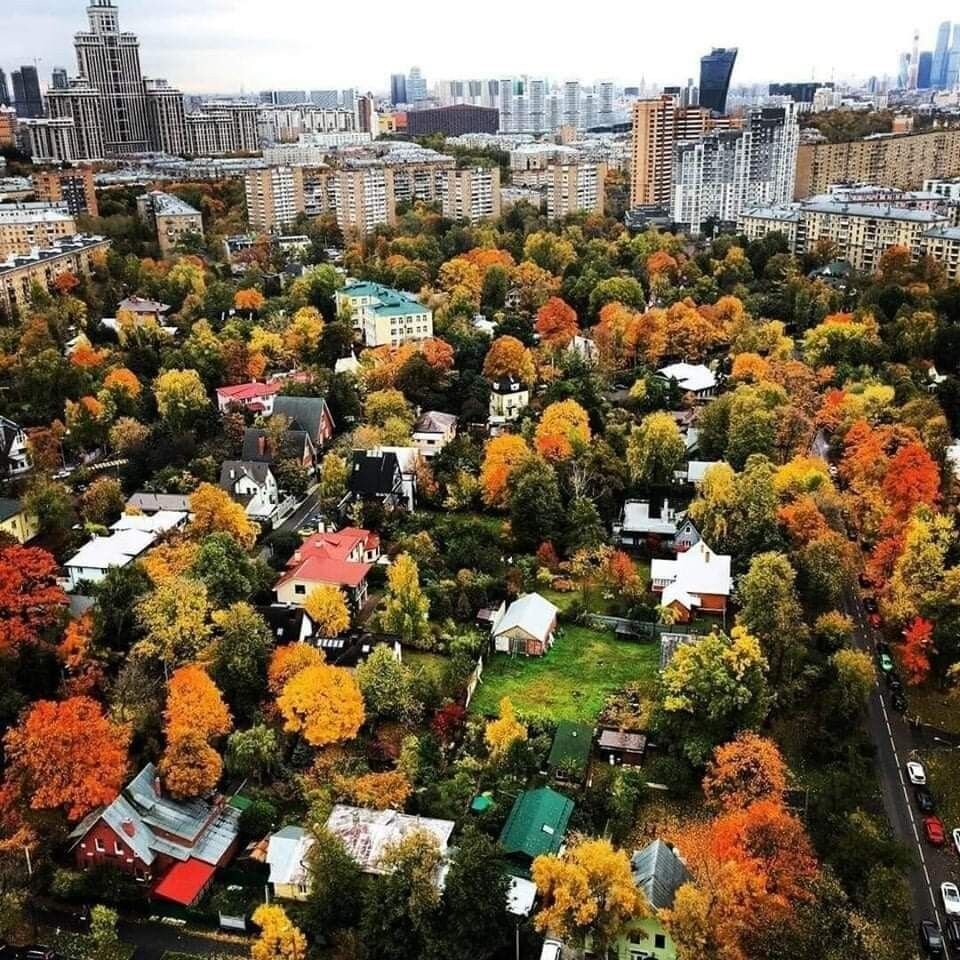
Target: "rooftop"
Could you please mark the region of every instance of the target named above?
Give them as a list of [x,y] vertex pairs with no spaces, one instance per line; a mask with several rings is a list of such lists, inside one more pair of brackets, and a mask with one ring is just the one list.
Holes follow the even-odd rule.
[[500,836],[500,842],[508,856],[519,854],[531,861],[540,855],[556,853],[560,850],[568,824],[574,808],[574,801],[548,787],[522,792],[515,801]]
[[584,777],[589,762],[593,732],[593,728],[587,724],[561,720],[557,727],[547,764],[551,773],[573,774],[578,778]]
[[109,244],[110,242],[105,236],[77,234],[54,241],[49,247],[35,248],[28,254],[16,254],[11,256],[4,261],[0,261],[0,274],[20,268],[36,265],[62,257]]
[[200,216],[200,212],[177,196],[160,191],[152,191],[143,196],[149,197],[155,215],[164,216]]

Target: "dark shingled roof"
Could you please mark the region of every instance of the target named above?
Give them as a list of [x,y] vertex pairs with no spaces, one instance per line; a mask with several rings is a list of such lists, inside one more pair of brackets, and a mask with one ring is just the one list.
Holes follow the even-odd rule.
[[590,756],[593,733],[593,729],[590,725],[568,721],[562,721],[558,724],[547,763],[549,771],[555,775],[558,771],[565,774],[572,774],[581,778],[585,775]]
[[[242,460],[229,460],[224,462],[221,469],[220,487],[232,492],[234,480],[239,478],[241,474],[245,474],[261,486],[265,483],[270,472],[270,467],[268,463]],[[230,477],[232,472],[236,475],[234,479]]]
[[301,461],[310,447],[310,440],[306,430],[292,429],[285,431],[281,441],[279,457],[274,456],[268,441],[268,431],[262,428],[249,427],[244,431],[241,456],[243,460],[267,463],[272,463],[276,460],[291,459]]
[[261,606],[257,609],[274,635],[278,643],[283,644],[299,641],[301,634],[303,621],[306,616],[304,609],[298,606],[283,604],[272,604],[265,606]]
[[22,506],[19,500],[0,497],[0,521],[4,521],[19,514],[22,510]]
[[689,872],[672,847],[658,838],[642,850],[634,853],[631,862],[632,871],[637,886],[643,889],[650,904],[657,909],[667,909],[672,908],[677,889],[691,879]]
[[397,488],[401,474],[397,455],[393,452],[370,454],[365,451],[355,451],[349,486],[352,493],[370,496],[392,494]]
[[274,399],[273,415],[283,415],[290,418],[290,428],[306,431],[315,444],[318,440],[322,431],[326,401],[321,397],[302,397],[279,395]]

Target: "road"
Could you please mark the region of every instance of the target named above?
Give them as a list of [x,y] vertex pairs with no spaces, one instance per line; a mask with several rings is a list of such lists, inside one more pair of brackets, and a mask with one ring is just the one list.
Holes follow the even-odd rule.
[[[319,511],[320,492],[318,487],[315,487],[302,502],[299,507],[284,520],[273,532],[296,532],[310,516]],[[260,550],[259,557],[264,560],[268,560],[270,555],[270,547],[265,545]]]
[[[916,809],[911,787],[906,776],[905,765],[921,742],[908,723],[890,706],[890,695],[883,680],[878,676],[868,707],[867,722],[868,730],[876,748],[876,767],[885,809],[895,837],[911,850],[916,860],[908,878],[913,900],[913,915],[916,924],[925,919],[935,919],[943,931],[945,918],[940,893],[940,884],[949,880],[956,882],[958,875],[955,852],[950,842],[939,851],[927,843],[923,837],[921,815]],[[875,644],[880,635],[869,623],[866,612],[858,595],[850,595],[844,602],[845,611],[854,621],[856,643],[875,658]],[[960,960],[960,954],[945,943],[945,957]],[[945,824],[948,834],[958,824]],[[929,733],[922,739],[929,740]]]

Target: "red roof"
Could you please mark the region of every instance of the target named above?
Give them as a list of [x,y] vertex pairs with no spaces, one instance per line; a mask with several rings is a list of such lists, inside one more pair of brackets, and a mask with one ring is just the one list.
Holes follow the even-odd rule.
[[335,532],[322,532],[312,535],[306,539],[294,556],[298,559],[313,555],[323,555],[333,559],[339,559],[346,560],[358,545],[362,545],[366,549],[372,549],[379,541],[379,537],[364,529],[348,527]]
[[198,899],[215,872],[214,866],[194,858],[190,858],[173,866],[153,889],[155,895],[185,906],[190,906]]
[[333,584],[344,587],[355,588],[363,581],[373,565],[349,557],[359,547],[363,550],[375,549],[379,544],[379,536],[361,528],[348,527],[335,532],[319,532],[308,537],[288,561],[286,573],[278,580],[278,585],[293,579]]
[[252,382],[217,388],[217,395],[224,399],[243,401],[261,397],[272,396],[279,393],[280,385],[276,383]]
[[314,555],[310,555],[286,572],[278,582],[278,586],[292,579],[331,584],[344,587],[355,588],[364,580],[373,564],[345,561]]

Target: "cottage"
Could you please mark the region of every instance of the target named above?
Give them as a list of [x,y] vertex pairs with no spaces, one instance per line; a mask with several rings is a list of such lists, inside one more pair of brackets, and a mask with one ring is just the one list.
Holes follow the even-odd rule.
[[670,505],[668,500],[664,500],[653,509],[649,500],[626,500],[619,522],[613,526],[614,539],[621,545],[632,547],[646,547],[653,550],[661,547],[672,548],[682,514],[677,513]]
[[109,569],[126,566],[148,549],[156,541],[156,536],[148,532],[137,530],[124,530],[107,537],[95,536],[78,550],[64,565],[70,585],[70,589],[75,590],[83,580],[94,583],[101,581],[106,575]]
[[237,849],[239,811],[218,796],[212,803],[200,799],[177,801],[164,794],[155,765],[148,763],[110,805],[93,810],[70,834],[78,867],[84,869],[107,864],[147,885],[154,896],[188,906],[195,904],[212,882],[216,870],[230,861]]
[[132,316],[135,325],[155,324],[162,325],[165,318],[170,309],[170,305],[134,296],[125,299],[118,304],[117,309],[118,318],[123,313]]
[[427,411],[418,418],[413,428],[413,441],[423,457],[429,458],[434,456],[456,437],[457,431],[458,418],[452,414],[435,411]]
[[21,426],[9,418],[0,416],[0,476],[14,477],[27,472],[32,464],[29,451],[27,435]]
[[521,876],[528,874],[530,865],[537,856],[560,853],[568,825],[574,809],[574,801],[548,787],[521,792],[516,799],[500,834],[500,843],[512,865],[511,872],[518,871]]
[[716,394],[717,384],[716,376],[710,368],[702,364],[675,363],[660,369],[658,375],[668,381],[674,380],[685,393],[691,393],[698,402],[704,402],[710,399]]
[[373,565],[380,557],[380,540],[377,534],[358,528],[345,528],[336,532],[317,533],[306,539],[288,561],[286,570],[275,586],[278,604],[302,605],[311,591],[319,585],[333,585],[343,590],[356,609],[361,609],[367,599],[367,577]]
[[732,592],[731,559],[728,555],[717,555],[702,539],[691,548],[679,554],[675,560],[654,559],[651,564],[652,589],[654,593],[659,594],[661,606],[672,609],[680,622],[688,622],[699,612],[725,615],[729,598]]
[[229,493],[231,498],[243,506],[248,517],[253,520],[270,524],[279,504],[279,495],[278,484],[269,464],[263,462],[239,460],[228,460],[222,464],[219,486]]
[[266,855],[266,862],[269,867],[269,882],[276,898],[302,901],[306,899],[310,891],[309,877],[306,865],[307,855],[314,843],[314,838],[302,827],[289,825],[270,835]]
[[404,480],[397,455],[393,452],[371,450],[369,451],[354,451],[349,486],[349,495],[360,500],[378,500],[388,507],[400,506],[409,502],[404,493]]
[[35,537],[39,531],[38,518],[24,508],[20,500],[0,497],[0,534],[6,534],[13,538],[17,543],[23,544]]
[[153,493],[145,491],[139,491],[131,496],[126,503],[127,510],[148,515],[154,514],[160,511],[166,511],[190,513],[190,494],[182,494]]
[[557,625],[558,608],[536,592],[521,597],[511,603],[509,607],[501,604],[494,621],[491,634],[496,651],[529,656],[543,656],[552,646]]
[[568,721],[560,721],[557,726],[552,746],[547,761],[547,769],[550,776],[557,781],[581,784],[586,778],[590,760],[593,729],[590,725]]
[[702,482],[705,478],[707,471],[714,466],[718,465],[724,461],[708,461],[692,459],[687,462],[686,466],[675,473],[675,480],[680,483],[686,483],[694,486]]
[[275,446],[269,431],[263,428],[249,427],[244,432],[242,443],[241,456],[242,460],[273,464],[282,460],[293,460],[308,470],[313,470],[316,465],[316,449],[307,432],[299,429],[286,429],[279,439],[279,445]]
[[647,743],[647,737],[642,733],[626,731],[610,727],[603,727],[600,732],[597,742],[598,751],[610,765],[618,765],[637,766],[643,764]]
[[491,428],[509,423],[517,420],[524,409],[529,406],[530,398],[529,390],[519,379],[512,377],[503,377],[491,383],[491,390],[489,404],[489,421]]

